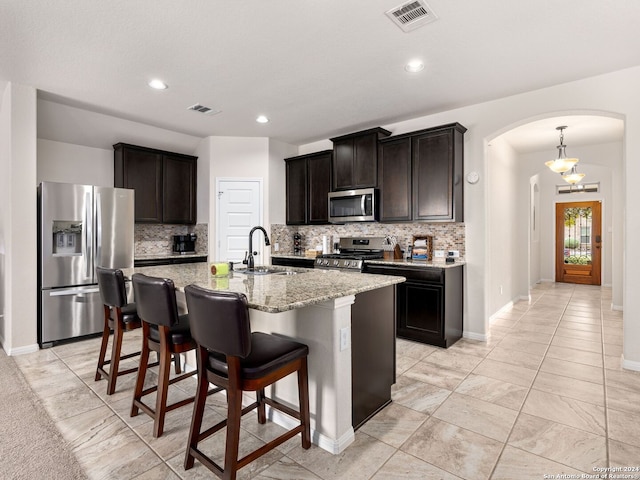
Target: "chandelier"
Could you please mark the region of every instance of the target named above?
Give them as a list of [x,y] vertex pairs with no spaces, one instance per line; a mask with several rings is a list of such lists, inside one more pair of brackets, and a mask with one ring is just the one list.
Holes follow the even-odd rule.
[[555,129],[560,131],[560,143],[557,147],[558,151],[558,157],[554,160],[546,162],[545,165],[552,171],[556,173],[560,173],[563,179],[568,183],[573,185],[579,182],[586,174],[576,172],[576,164],[580,161],[576,158],[567,158],[565,151],[566,147],[563,142],[564,136],[562,131],[568,127],[566,126],[559,126]]

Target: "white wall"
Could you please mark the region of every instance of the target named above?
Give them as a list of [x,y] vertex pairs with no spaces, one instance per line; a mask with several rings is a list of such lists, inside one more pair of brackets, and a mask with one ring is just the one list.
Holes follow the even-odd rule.
[[114,187],[114,161],[113,150],[89,147],[43,139],[37,139],[37,183],[44,181],[82,184]]
[[7,279],[7,267],[8,257],[6,243],[8,239],[10,218],[9,213],[10,191],[6,186],[10,182],[11,162],[11,90],[7,83],[1,81],[0,86],[0,171],[2,175],[0,179],[0,345],[5,345],[5,338],[9,338],[12,326],[9,321],[8,308],[6,301]]
[[201,138],[173,131],[150,125],[90,111],[38,98],[38,138],[57,141],[65,143],[111,150],[113,145],[120,142],[126,143],[186,154],[193,154],[200,144]]
[[8,355],[37,350],[37,257],[36,164],[36,93],[35,88],[9,83],[4,91],[0,115],[1,158],[0,163],[0,201],[3,205],[0,220],[0,243],[3,247],[2,274],[0,278],[3,302],[3,316],[2,345]]
[[[209,205],[210,185],[210,168],[211,160],[210,156],[211,150],[210,142],[212,137],[207,137],[200,142],[193,155],[198,156],[197,165],[197,218],[196,223],[200,224],[205,223],[209,223],[210,211]],[[211,235],[209,231],[209,239]]]
[[489,255],[491,259],[491,266],[489,270],[488,307],[490,312],[496,312],[517,299],[523,293],[518,284],[519,272],[526,271],[526,262],[528,251],[526,235],[524,241],[515,225],[522,224],[527,225],[526,213],[524,217],[519,207],[521,186],[518,181],[518,160],[516,152],[503,140],[499,138],[491,141],[487,151],[487,160],[490,166],[487,177],[488,202],[489,208],[487,214]]

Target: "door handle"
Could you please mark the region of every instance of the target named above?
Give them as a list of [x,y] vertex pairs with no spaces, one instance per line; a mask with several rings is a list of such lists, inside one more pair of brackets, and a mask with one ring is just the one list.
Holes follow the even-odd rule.
[[600,243],[601,241],[601,237],[600,235],[596,235],[595,240],[596,243]]

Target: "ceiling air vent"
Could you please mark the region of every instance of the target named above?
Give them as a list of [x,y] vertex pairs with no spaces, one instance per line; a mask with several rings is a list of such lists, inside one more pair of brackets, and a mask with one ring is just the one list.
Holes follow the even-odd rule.
[[188,110],[196,111],[197,112],[212,116],[213,115],[217,115],[215,114],[221,113],[221,110],[215,110],[209,107],[204,106],[199,104],[196,104],[189,107],[188,106]]
[[414,29],[436,20],[437,16],[425,2],[421,0],[413,0],[402,4],[386,12],[386,15],[400,28],[404,31],[408,32]]

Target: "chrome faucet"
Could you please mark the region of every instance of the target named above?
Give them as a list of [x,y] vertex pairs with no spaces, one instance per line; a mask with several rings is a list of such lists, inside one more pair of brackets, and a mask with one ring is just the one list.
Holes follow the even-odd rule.
[[247,270],[254,271],[254,255],[257,255],[257,251],[253,251],[253,247],[252,240],[253,235],[256,230],[260,230],[263,232],[265,239],[265,246],[270,246],[270,241],[266,231],[262,226],[257,226],[252,228],[249,234],[249,249],[248,256],[242,262],[247,265]]

